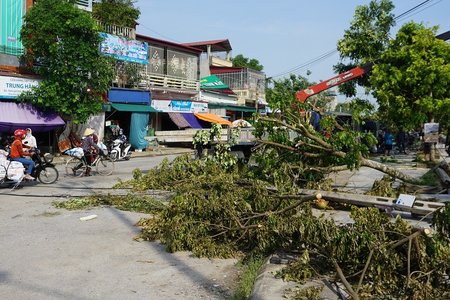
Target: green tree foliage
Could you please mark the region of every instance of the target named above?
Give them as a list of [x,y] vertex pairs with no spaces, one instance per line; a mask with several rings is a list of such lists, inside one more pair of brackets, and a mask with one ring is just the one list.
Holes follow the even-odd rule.
[[[372,63],[378,60],[385,49],[389,42],[389,33],[391,28],[395,25],[394,16],[391,12],[394,6],[391,0],[373,0],[367,5],[361,5],[356,8],[354,18],[349,29],[344,32],[344,37],[338,41],[337,48],[340,54],[341,62],[334,66],[335,72],[342,73],[351,69],[357,66],[361,66],[367,63]],[[356,96],[356,86],[360,85],[364,87],[369,87],[367,77],[365,76],[345,83],[339,86],[339,91],[348,96]]]
[[[275,81],[272,88],[266,94],[270,107],[278,113],[267,117],[261,117],[255,124],[255,135],[261,137],[261,142],[267,147],[261,147],[262,153],[258,157],[260,166],[270,173],[277,169],[272,163],[278,165],[285,163],[285,167],[292,169],[287,173],[298,174],[294,176],[302,181],[308,181],[314,178],[321,178],[328,167],[336,165],[346,165],[351,168],[359,167],[359,155],[368,156],[368,146],[359,142],[362,138],[374,141],[370,137],[358,132],[353,132],[350,127],[345,129],[339,126],[332,115],[328,115],[316,107],[319,102],[325,107],[324,99],[320,101],[311,96],[306,103],[300,103],[295,97],[295,92],[311,85],[305,77],[291,75],[289,79]],[[313,128],[312,111],[320,112],[321,116],[321,129]],[[336,151],[346,151],[347,154],[332,155]],[[281,173],[285,172],[282,167]]]
[[38,87],[33,88],[32,92],[21,95],[20,100],[32,103],[38,107],[51,109],[58,112],[67,120],[71,120],[75,123],[82,123],[91,115],[101,111],[102,95],[109,89],[113,76],[113,70],[111,66],[111,60],[100,54],[99,49],[101,39],[96,29],[95,22],[88,12],[79,9],[74,6],[75,1],[45,0],[39,0],[26,12],[24,25],[21,30],[22,41],[25,47],[30,50],[27,54],[27,60],[35,62],[34,70],[43,79]]
[[[289,108],[292,103],[296,103],[295,93],[300,90],[302,90],[314,84],[305,77],[291,74],[288,78],[283,78],[285,79],[271,81],[272,87],[266,88],[266,98],[271,108],[275,110],[283,111]],[[334,98],[334,94],[329,91],[323,91],[323,92],[308,98],[309,106],[316,109],[326,110],[330,108],[330,103]]]
[[374,66],[371,77],[371,83],[375,90],[374,94],[380,106],[380,112],[386,120],[393,120],[397,123],[403,124],[407,129],[419,127],[425,122],[434,121],[446,123],[450,112],[450,54],[450,45],[443,41],[435,38],[437,28],[427,28],[420,24],[410,22],[401,27],[397,35],[383,54],[379,63]]
[[252,69],[258,71],[262,71],[264,67],[263,67],[257,59],[250,59],[246,57],[245,57],[241,54],[238,55],[232,59],[233,65],[233,66],[238,67],[243,67]]
[[350,112],[352,115],[352,120],[359,125],[363,124],[364,120],[368,119],[373,118],[375,111],[375,107],[370,101],[366,99],[354,98],[349,103]]
[[119,183],[116,187],[129,187],[137,191],[169,189],[174,194],[164,208],[155,212],[151,218],[141,220],[138,225],[142,227],[141,237],[147,240],[157,240],[164,244],[168,251],[192,251],[196,256],[217,257],[237,257],[250,254],[269,254],[278,249],[295,250],[300,256],[280,274],[286,280],[302,281],[323,276],[333,277],[342,282],[353,299],[449,299],[450,252],[448,229],[449,207],[437,213],[433,223],[437,233],[431,236],[424,230],[415,229],[399,217],[393,220],[386,214],[375,208],[351,208],[352,224],[338,225],[332,220],[322,216],[315,216],[312,211],[315,195],[307,196],[292,194],[276,189],[262,177],[256,178],[250,169],[237,167],[226,170],[214,160],[195,160],[188,155],[178,157],[170,164],[167,159],[159,166],[144,174],[136,169],[132,180]]
[[134,28],[138,19],[139,19],[140,13],[139,9],[134,7],[134,3],[137,1],[129,0],[103,0],[100,2],[94,2],[93,9],[93,17],[98,20],[104,23],[109,24],[113,24],[119,26],[123,26],[127,27]]
[[[324,175],[337,170],[358,168],[364,166],[376,169],[393,177],[409,182],[419,183],[418,181],[396,169],[368,159],[370,147],[376,143],[376,139],[371,132],[361,132],[353,130],[352,124],[340,124],[334,116],[317,109],[314,102],[309,99],[304,103],[297,101],[294,92],[310,85],[306,78],[293,76],[288,79],[273,82],[273,87],[267,91],[267,99],[274,113],[268,116],[259,116],[254,125],[254,134],[262,145],[255,152],[259,174],[286,188],[318,182]],[[355,114],[354,121],[361,124],[364,116],[369,116],[374,107],[368,101],[356,99],[350,107]],[[321,113],[320,126],[314,121],[316,116],[313,111]]]

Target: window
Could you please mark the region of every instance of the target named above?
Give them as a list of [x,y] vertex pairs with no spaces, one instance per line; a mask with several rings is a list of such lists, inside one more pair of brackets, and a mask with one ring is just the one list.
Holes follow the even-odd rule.
[[198,57],[196,56],[183,53],[177,51],[169,50],[167,52],[167,75],[178,77],[190,80],[197,80],[198,64]]

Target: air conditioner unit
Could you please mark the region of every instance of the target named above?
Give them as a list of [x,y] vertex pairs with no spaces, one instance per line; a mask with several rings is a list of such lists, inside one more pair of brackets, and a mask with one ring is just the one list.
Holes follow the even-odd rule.
[[87,11],[92,12],[92,0],[77,0],[76,2],[76,6],[79,8]]

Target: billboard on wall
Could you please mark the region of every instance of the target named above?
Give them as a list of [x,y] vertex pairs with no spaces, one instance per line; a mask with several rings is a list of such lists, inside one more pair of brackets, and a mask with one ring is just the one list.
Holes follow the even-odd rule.
[[143,64],[148,64],[148,43],[129,39],[105,33],[99,33],[103,40],[100,46],[100,52],[106,55],[111,56],[119,60]]
[[185,100],[158,100],[152,99],[151,104],[152,107],[162,112],[176,112],[185,113],[204,112],[208,112],[208,107],[207,103],[201,102],[196,102]]
[[425,123],[424,126],[424,142],[429,143],[437,143],[439,140],[439,123]]
[[26,91],[30,91],[32,87],[39,85],[40,80],[20,77],[0,76],[0,98],[10,99],[14,99],[18,97],[22,92]]

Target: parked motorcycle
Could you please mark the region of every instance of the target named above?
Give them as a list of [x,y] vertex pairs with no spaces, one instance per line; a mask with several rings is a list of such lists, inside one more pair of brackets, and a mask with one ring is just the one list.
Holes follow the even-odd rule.
[[35,147],[32,151],[31,159],[35,162],[35,167],[31,175],[32,176],[38,179],[41,183],[46,184],[51,184],[57,181],[59,177],[59,173],[54,164],[52,163],[53,159],[53,155],[49,153],[46,153],[42,155],[40,150]]
[[127,140],[126,136],[122,134],[111,142],[109,144],[109,153],[111,160],[115,161],[123,159],[128,161],[131,157],[131,145]]

